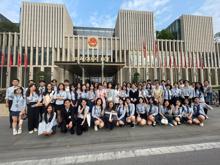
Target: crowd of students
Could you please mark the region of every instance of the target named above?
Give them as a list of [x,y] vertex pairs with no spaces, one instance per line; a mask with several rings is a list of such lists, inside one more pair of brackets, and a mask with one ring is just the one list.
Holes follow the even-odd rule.
[[39,86],[31,79],[27,88],[20,87],[18,79],[13,79],[11,87],[7,88],[6,93],[6,105],[9,109],[9,117],[13,135],[21,134],[22,130],[23,120],[27,119],[29,135],[38,132],[38,135],[43,135],[47,136],[55,134],[58,128],[63,133],[71,132],[69,133],[80,135],[91,127],[96,131],[103,128],[107,128],[111,130],[115,127],[129,126],[133,128],[136,126],[149,126],[164,125],[175,126],[183,124],[194,124],[203,126],[205,121],[208,117],[207,112],[212,109],[212,89],[208,81],[192,83],[186,80],[182,80],[172,85],[170,81],[147,80],[146,82],[134,83],[123,82],[123,85],[104,82],[102,83],[70,84],[69,80],[66,80],[62,83],[57,84],[57,80],[53,80],[49,83],[45,83],[44,79],[39,81]]

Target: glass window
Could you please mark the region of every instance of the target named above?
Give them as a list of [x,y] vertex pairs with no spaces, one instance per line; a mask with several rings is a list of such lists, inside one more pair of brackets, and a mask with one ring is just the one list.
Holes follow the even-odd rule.
[[27,57],[28,61],[28,65],[30,65],[30,61],[31,57],[30,59],[31,54],[30,47],[28,49],[28,53],[27,51],[28,55],[27,53],[28,59]]
[[42,53],[41,48],[38,48],[38,65],[42,65],[41,64]]
[[49,48],[49,65],[52,65],[52,48]]
[[33,62],[32,60],[33,65],[36,65],[36,48],[34,46],[33,51]]
[[44,60],[43,64],[46,65],[47,65],[47,48],[44,48]]
[[30,71],[29,67],[26,68],[26,71],[24,67],[22,67],[22,72],[23,78],[22,76],[23,80],[22,82],[24,83],[22,84],[24,87],[28,87],[28,83]]
[[7,67],[2,67],[0,70],[1,71],[0,74],[1,75],[0,78],[0,87],[2,88],[6,88],[6,77]]

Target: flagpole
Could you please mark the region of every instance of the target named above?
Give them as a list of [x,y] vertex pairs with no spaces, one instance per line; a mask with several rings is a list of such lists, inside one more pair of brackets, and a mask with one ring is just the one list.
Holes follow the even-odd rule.
[[[24,67],[25,71],[24,74],[24,86],[26,89],[26,84],[27,70],[27,53],[25,53],[24,58]],[[26,51],[25,50],[25,52],[26,52]]]

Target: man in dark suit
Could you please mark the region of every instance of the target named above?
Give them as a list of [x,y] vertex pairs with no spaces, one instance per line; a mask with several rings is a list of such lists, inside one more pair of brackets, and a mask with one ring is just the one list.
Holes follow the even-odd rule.
[[76,124],[74,123],[76,123],[75,120],[76,122],[75,117],[75,113],[74,109],[71,105],[71,101],[68,99],[67,98],[64,102],[64,109],[62,109],[61,114],[62,119],[61,126],[61,132],[63,133],[67,133],[69,130],[71,134],[74,134],[75,130],[74,132],[74,128]]

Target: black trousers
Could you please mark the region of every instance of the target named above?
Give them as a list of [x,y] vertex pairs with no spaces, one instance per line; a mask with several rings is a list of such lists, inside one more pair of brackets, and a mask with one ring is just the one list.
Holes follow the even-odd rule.
[[76,131],[77,135],[82,135],[83,132],[88,131],[88,125],[86,120],[82,126],[81,124],[83,120],[84,119],[78,118],[77,117],[76,127]]
[[42,118],[44,113],[45,113],[46,109],[45,107],[39,107],[40,121],[42,121],[44,119]]
[[72,123],[73,125],[71,129],[67,129],[66,126],[66,125],[70,123],[70,121],[67,121],[63,120],[60,125],[61,131],[63,133],[67,133],[67,131],[70,131],[71,134],[74,134],[75,130],[74,129],[75,123],[74,122]]
[[8,106],[9,110],[9,117],[10,129],[12,126],[12,121],[13,123],[11,112],[12,101],[13,102],[12,100],[8,100],[8,102],[9,108]]
[[35,127],[37,129],[38,128],[39,120],[39,107],[30,107],[35,104],[37,103],[30,103],[27,105],[27,109],[28,123],[28,131],[30,131],[34,130]]
[[112,122],[109,122],[109,116],[104,116],[104,120],[106,128],[110,129],[110,130],[114,129],[115,126],[117,121],[113,120]]

